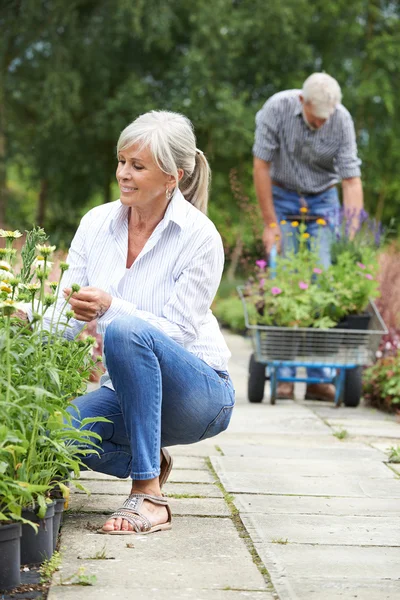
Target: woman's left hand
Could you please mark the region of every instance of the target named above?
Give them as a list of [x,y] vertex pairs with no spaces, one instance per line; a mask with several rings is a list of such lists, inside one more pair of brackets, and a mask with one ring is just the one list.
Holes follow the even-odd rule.
[[[74,292],[69,300],[70,305],[75,314],[75,318],[80,321],[89,322],[102,316],[107,311],[111,304],[112,300],[112,296],[106,292],[98,288],[92,287],[82,287],[78,292]],[[65,288],[63,291],[65,299],[71,294],[71,288]]]

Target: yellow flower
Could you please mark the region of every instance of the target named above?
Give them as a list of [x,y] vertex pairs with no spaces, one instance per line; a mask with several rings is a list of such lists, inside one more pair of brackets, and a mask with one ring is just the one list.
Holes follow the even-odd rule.
[[275,222],[273,222],[269,224],[270,229],[271,228],[275,228],[277,227],[277,223]]
[[293,221],[291,224],[292,227],[297,227],[299,226],[299,222],[297,221]]
[[7,283],[2,281],[1,283],[0,281],[0,291],[5,292],[8,294],[12,293],[12,287],[8,285],[7,284]]
[[325,226],[326,224],[326,223],[325,219],[321,218],[320,218],[319,219],[318,218],[316,222],[318,225]]
[[300,208],[300,212],[302,213],[306,213],[308,212],[308,208],[303,206],[303,207]]
[[0,260],[0,269],[6,271],[10,271],[12,270],[11,266],[8,262],[4,260]]
[[310,234],[306,232],[307,233],[303,233],[301,237],[304,239],[308,239],[310,236]]
[[287,224],[287,221],[286,220],[282,220],[281,219],[280,224],[283,225]]

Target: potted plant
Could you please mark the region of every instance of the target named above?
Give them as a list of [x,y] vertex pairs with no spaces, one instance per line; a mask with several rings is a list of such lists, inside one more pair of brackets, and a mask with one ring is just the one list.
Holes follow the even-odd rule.
[[[265,345],[271,345],[271,358],[289,360],[296,355],[321,355],[334,354],[339,348],[342,337],[340,329],[350,327],[348,321],[342,321],[350,315],[364,313],[370,300],[378,295],[378,283],[376,278],[378,263],[376,250],[365,244],[359,246],[356,254],[344,248],[335,254],[335,263],[324,270],[319,260],[318,250],[319,238],[310,239],[304,222],[292,222],[293,235],[297,237],[298,252],[290,251],[284,256],[278,255],[274,267],[269,269],[265,260],[256,261],[256,274],[248,279],[244,289],[244,295],[250,308],[249,317],[252,323],[282,329],[269,331],[266,335]],[[331,334],[324,336],[321,332],[313,336],[311,332],[301,332],[303,328],[318,330],[331,330]],[[321,236],[323,233],[324,223],[321,219]],[[285,333],[284,328],[290,328],[290,333]]]
[[[84,391],[85,383],[93,366],[90,352],[94,338],[66,340],[62,337],[73,314],[67,310],[67,302],[64,303],[65,318],[54,310],[63,272],[69,267],[64,262],[61,266],[61,275],[57,282],[47,283],[51,255],[55,248],[43,244],[43,230],[35,229],[28,233],[27,240],[21,252],[22,264],[19,271],[14,267],[17,257],[12,245],[13,241],[20,236],[19,232],[0,231],[0,237],[6,238],[6,247],[0,250],[0,349],[3,359],[0,364],[0,405],[5,429],[2,435],[7,442],[3,454],[7,452],[8,459],[0,462],[0,469],[6,482],[0,490],[0,504],[3,521],[15,518],[23,521],[22,561],[27,562],[40,562],[52,554],[56,535],[52,530],[54,503],[51,496],[55,489],[65,494],[71,471],[78,476],[82,455],[95,451],[96,446],[93,433],[83,430],[88,421],[83,422],[78,430],[65,410],[70,400]],[[32,307],[32,319],[27,324],[17,312],[26,302]],[[10,436],[19,442],[15,450],[10,442]],[[51,317],[46,326],[44,316],[50,312]]]

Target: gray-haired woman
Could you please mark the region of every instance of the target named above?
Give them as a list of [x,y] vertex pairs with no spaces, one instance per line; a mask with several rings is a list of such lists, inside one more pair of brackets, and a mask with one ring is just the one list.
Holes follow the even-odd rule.
[[205,156],[197,147],[192,125],[186,117],[175,113],[153,111],[139,117],[122,132],[118,144],[118,165],[116,175],[120,190],[120,200],[94,208],[84,216],[70,247],[65,295],[69,294],[72,281],[81,284],[81,289],[69,300],[76,316],[67,335],[74,336],[85,323],[97,318],[99,332],[104,333],[104,352],[108,371],[99,389],[75,400],[69,411],[79,421],[87,417],[106,417],[110,422],[98,422],[87,426],[102,437],[100,456],[90,455],[83,459],[89,468],[122,478],[132,477],[132,486],[128,500],[107,520],[100,532],[108,534],[142,534],[171,528],[171,513],[161,488],[169,474],[172,462],[165,446],[193,443],[218,434],[228,426],[234,403],[234,390],[226,367],[230,355],[210,306],[220,282],[224,259],[221,237],[206,215],[210,170]]

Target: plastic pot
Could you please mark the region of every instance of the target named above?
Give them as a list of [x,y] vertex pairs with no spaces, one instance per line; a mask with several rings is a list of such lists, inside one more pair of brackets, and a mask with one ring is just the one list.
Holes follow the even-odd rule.
[[26,509],[21,512],[24,518],[36,523],[39,525],[37,534],[30,525],[23,524],[22,528],[21,549],[21,564],[39,564],[46,560],[50,559],[53,553],[53,524],[55,504],[53,501],[48,507],[44,519],[39,519],[37,515],[38,508],[34,510]]
[[347,315],[339,322],[337,326],[338,328],[354,330],[367,330],[371,319],[371,313],[363,313],[361,314],[351,314]]
[[62,515],[64,508],[65,501],[64,498],[58,498],[54,499],[55,505],[54,509],[53,528],[53,549],[55,551],[59,532],[62,520]]
[[20,539],[22,531],[21,524],[19,523],[11,523],[0,526],[0,591],[16,587],[21,584],[20,575]]

